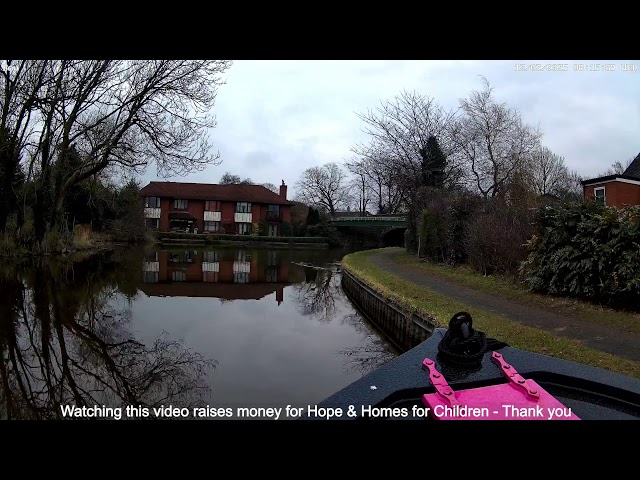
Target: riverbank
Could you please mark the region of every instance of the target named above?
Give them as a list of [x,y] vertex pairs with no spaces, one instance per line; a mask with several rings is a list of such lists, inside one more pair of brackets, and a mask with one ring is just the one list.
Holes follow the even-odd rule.
[[109,251],[121,246],[135,245],[150,246],[154,245],[166,248],[178,246],[201,247],[271,248],[276,249],[327,249],[331,247],[329,240],[323,237],[279,237],[227,235],[196,234],[165,232],[148,235],[134,243],[119,240],[117,236],[105,233],[88,232],[88,234],[76,235],[65,237],[61,235],[48,234],[44,241],[36,248],[29,248],[16,242],[15,238],[7,235],[0,237],[0,257],[16,258],[37,256],[64,255],[80,253],[91,254]]
[[[514,347],[563,359],[591,365],[635,377],[640,379],[640,362],[584,345],[585,339],[570,338],[561,335],[568,327],[562,324],[554,325],[548,323],[539,327],[531,325],[539,320],[536,316],[527,314],[527,305],[520,306],[521,321],[513,321],[505,311],[498,311],[479,300],[478,292],[465,291],[468,295],[454,297],[454,289],[447,291],[448,295],[437,291],[438,284],[424,272],[415,272],[407,264],[396,263],[395,257],[402,254],[403,248],[369,250],[344,256],[343,267],[366,283],[379,293],[410,309],[432,318],[441,326],[446,327],[451,316],[458,311],[468,311],[473,317],[475,327],[484,332],[490,337],[503,341]],[[611,337],[611,327],[603,323],[600,327],[603,338]],[[628,334],[616,339],[622,343],[629,338]],[[593,331],[594,325],[584,321]],[[456,285],[457,291],[461,290],[464,286]]]
[[48,235],[40,245],[31,243],[31,248],[17,242],[14,237],[6,235],[0,237],[0,258],[14,258],[18,259],[22,258],[67,255],[77,254],[90,255],[113,250],[120,245],[126,245],[126,243],[114,241],[109,235],[93,233],[87,236],[77,237],[68,237]]

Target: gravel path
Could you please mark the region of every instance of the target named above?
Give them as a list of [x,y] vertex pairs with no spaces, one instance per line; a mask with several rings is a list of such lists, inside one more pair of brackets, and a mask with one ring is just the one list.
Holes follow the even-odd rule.
[[582,321],[577,317],[559,314],[539,307],[522,304],[464,286],[456,284],[411,268],[406,268],[396,263],[393,257],[398,253],[392,250],[379,252],[369,257],[373,264],[390,273],[473,307],[498,314],[513,321],[545,330],[553,334],[579,340],[586,346],[632,360],[640,361],[640,336],[621,331],[609,326],[599,326],[593,323]]

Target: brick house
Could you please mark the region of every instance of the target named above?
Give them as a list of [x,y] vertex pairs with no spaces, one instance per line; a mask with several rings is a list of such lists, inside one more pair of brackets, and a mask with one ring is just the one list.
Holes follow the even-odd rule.
[[611,175],[582,181],[584,196],[584,201],[594,201],[602,203],[605,205],[621,208],[626,205],[640,205],[640,153],[622,174],[618,175]]
[[207,233],[244,234],[252,234],[252,225],[262,220],[267,222],[268,236],[280,236],[281,224],[291,222],[290,208],[293,203],[287,200],[287,187],[283,181],[278,194],[260,185],[242,184],[227,185],[173,182],[153,182],[141,189],[141,194],[145,200],[145,216],[147,225],[162,232],[173,231]]

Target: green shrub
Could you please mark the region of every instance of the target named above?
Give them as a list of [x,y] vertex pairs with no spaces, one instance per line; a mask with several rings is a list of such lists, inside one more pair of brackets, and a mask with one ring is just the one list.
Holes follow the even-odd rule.
[[464,263],[468,257],[467,249],[468,245],[467,238],[471,231],[470,224],[483,207],[481,200],[473,195],[457,192],[448,192],[444,191],[432,192],[423,192],[421,200],[422,209],[422,217],[420,223],[420,254],[435,261],[456,264]]
[[423,210],[422,224],[420,231],[420,254],[443,263],[446,259],[447,244],[446,246],[445,223],[443,212],[436,207]]
[[535,234],[528,243],[529,256],[519,269],[530,289],[555,294],[574,296],[617,305],[638,305],[640,298],[640,210],[638,206],[619,209],[598,205],[592,202],[587,204],[575,204],[556,207],[544,207],[537,210],[535,222]]

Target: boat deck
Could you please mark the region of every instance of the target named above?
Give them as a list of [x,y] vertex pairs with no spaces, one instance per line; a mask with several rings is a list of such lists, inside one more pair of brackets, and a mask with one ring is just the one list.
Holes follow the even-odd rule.
[[[317,406],[328,408],[342,408],[345,413],[352,405],[358,414],[355,418],[344,415],[339,419],[401,419],[426,420],[421,414],[413,415],[414,407],[423,407],[422,395],[436,392],[430,383],[428,373],[421,368],[424,358],[436,359],[437,367],[454,391],[507,383],[500,369],[491,362],[491,352],[486,353],[479,368],[470,370],[440,364],[437,357],[438,345],[447,329],[437,329],[431,337],[414,348],[324,400]],[[640,419],[640,380],[590,366],[562,360],[505,346],[498,351],[524,378],[534,380],[582,420],[621,420]],[[390,408],[406,409],[409,414],[405,417],[375,416],[382,407],[388,415]]]

